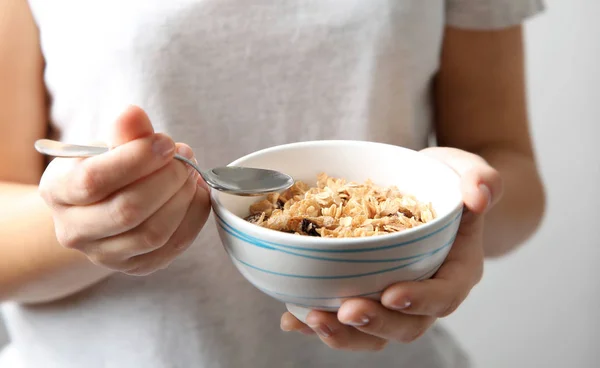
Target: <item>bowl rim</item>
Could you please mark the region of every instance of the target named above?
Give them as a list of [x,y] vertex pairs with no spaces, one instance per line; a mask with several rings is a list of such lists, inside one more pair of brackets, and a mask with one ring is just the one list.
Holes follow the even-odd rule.
[[[280,241],[288,241],[292,243],[302,243],[317,247],[321,246],[352,245],[387,242],[395,239],[400,240],[407,238],[418,237],[427,233],[435,231],[449,222],[453,222],[455,215],[465,207],[462,198],[443,216],[438,216],[430,222],[408,229],[399,232],[366,237],[338,238],[327,238],[300,236],[296,234],[287,233],[261,227],[251,223],[236,215],[227,208],[219,201],[219,191],[211,189],[211,202],[214,210],[219,217],[223,217],[240,230],[248,229],[259,237],[265,239],[276,239]],[[387,147],[403,151],[419,159],[428,161],[443,170],[454,175],[460,180],[459,174],[449,166],[442,162],[412,149],[392,144],[371,141],[349,140],[311,140],[277,145],[255,151],[230,162],[227,166],[234,166],[256,157],[294,148],[304,148],[312,146],[330,146],[353,145],[358,147],[377,146]]]

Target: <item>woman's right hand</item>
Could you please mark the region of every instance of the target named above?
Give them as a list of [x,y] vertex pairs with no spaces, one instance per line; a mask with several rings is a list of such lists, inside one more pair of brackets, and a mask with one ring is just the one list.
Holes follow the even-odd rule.
[[40,183],[40,193],[52,211],[57,239],[62,246],[81,251],[95,264],[131,275],[146,275],[166,267],[192,243],[204,225],[210,212],[210,203],[208,186],[192,167],[172,158],[176,152],[193,160],[193,153],[190,147],[183,144],[176,144],[167,136],[155,133],[147,115],[138,107],[131,107],[125,111],[117,121],[113,133],[112,149],[104,154],[84,159],[56,158],[47,166]]

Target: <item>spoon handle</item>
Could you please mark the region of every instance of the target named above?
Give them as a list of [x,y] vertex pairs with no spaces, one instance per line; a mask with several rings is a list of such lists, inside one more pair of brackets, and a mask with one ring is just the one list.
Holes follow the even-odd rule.
[[[72,158],[79,157],[89,157],[98,155],[109,151],[109,147],[95,146],[91,146],[70,144],[48,139],[40,139],[35,142],[34,146],[37,151],[48,156],[61,157],[68,157]],[[175,154],[174,158],[186,163],[195,169],[201,176],[203,173],[193,161],[185,157]]]
[[98,155],[107,152],[110,148],[101,146],[89,146],[70,144],[65,143],[48,139],[40,139],[35,142],[34,146],[37,151],[43,154],[56,157],[89,157]]

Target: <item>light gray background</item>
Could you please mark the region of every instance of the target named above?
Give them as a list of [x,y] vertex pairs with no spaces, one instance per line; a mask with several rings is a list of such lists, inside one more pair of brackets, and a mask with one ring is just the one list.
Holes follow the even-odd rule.
[[577,368],[600,367],[600,283],[596,267],[600,260],[600,145],[600,2],[593,0],[546,0],[548,11],[530,23],[527,28],[529,84],[531,115],[543,176],[547,184],[549,201],[547,216],[541,230],[529,244],[510,257],[488,265],[483,281],[457,313],[450,317],[448,323],[475,358],[479,367],[492,368],[516,367]]
[[[592,0],[546,0],[548,7],[546,13],[530,22],[527,28],[529,94],[532,124],[543,175],[548,187],[548,212],[541,230],[529,244],[508,258],[488,263],[484,279],[460,310],[446,320],[446,324],[455,332],[474,358],[479,367],[494,368],[562,367],[589,368],[600,366],[600,320],[597,315],[600,311],[600,282],[593,270],[600,258],[600,220],[597,215],[600,204],[600,148],[597,144],[600,130],[600,2]],[[7,340],[0,325],[0,345]]]

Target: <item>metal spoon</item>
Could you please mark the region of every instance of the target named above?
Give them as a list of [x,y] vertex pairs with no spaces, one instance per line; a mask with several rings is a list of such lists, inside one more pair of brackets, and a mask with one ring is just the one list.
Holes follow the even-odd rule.
[[[277,171],[265,169],[229,166],[214,168],[206,171],[202,170],[192,161],[182,156],[176,154],[174,158],[182,161],[194,168],[203,178],[209,186],[216,190],[236,195],[245,196],[258,196],[287,189],[293,185],[294,181],[292,177]],[[110,148],[95,146],[89,146],[69,144],[47,139],[42,139],[35,142],[35,149],[39,152],[50,156],[61,157],[89,157],[101,154],[107,152]]]

